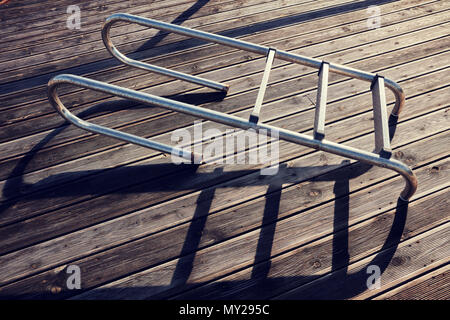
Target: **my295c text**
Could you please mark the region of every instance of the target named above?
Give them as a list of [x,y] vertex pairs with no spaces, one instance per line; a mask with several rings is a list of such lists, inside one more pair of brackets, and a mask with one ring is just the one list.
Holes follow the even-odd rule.
[[187,304],[180,307],[178,314],[181,316],[186,315],[190,315],[203,316],[207,318],[216,315],[236,315],[234,316],[243,315],[270,315],[270,305],[252,304],[225,304],[221,306],[205,306],[191,305]]

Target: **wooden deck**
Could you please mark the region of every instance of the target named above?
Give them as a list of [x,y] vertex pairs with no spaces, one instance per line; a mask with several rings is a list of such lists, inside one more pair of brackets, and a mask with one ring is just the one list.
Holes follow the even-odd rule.
[[[163,0],[146,1],[14,0],[0,7],[0,237],[0,297],[12,299],[386,299],[449,299],[450,135],[449,105],[450,95],[450,2],[433,0],[371,1],[328,0]],[[384,75],[399,83],[407,95],[406,107],[395,126],[391,126],[393,155],[413,168],[419,180],[418,191],[407,206],[397,200],[405,182],[392,171],[360,164],[301,146],[280,142],[280,172],[274,176],[260,176],[260,165],[174,165],[169,157],[153,151],[88,133],[64,122],[47,101],[46,84],[53,75],[71,73],[245,117],[250,116],[264,68],[264,56],[157,32],[133,24],[113,27],[113,41],[133,58],[229,84],[231,89],[225,98],[212,90],[124,66],[112,59],[102,44],[100,30],[105,17],[118,12],[127,12],[262,44]],[[175,128],[193,128],[194,118],[153,107],[140,105],[91,91],[64,86],[61,97],[74,113],[93,122],[168,143]],[[317,70],[275,60],[261,114],[261,121],[311,135],[317,84]],[[374,143],[370,84],[331,74],[326,121],[327,139],[372,151]],[[81,30],[69,30],[66,25],[68,4],[81,7]],[[81,271],[81,290],[67,289],[67,266],[78,265]],[[381,11],[381,28],[369,30],[367,6],[378,5]],[[368,290],[368,267],[375,264],[381,271],[381,287]],[[204,128],[226,128],[205,121]],[[388,93],[389,111],[393,105],[393,96]]]

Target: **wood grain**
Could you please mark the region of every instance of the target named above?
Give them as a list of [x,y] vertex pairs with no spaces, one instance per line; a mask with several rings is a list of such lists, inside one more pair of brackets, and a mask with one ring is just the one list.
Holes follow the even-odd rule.
[[[324,298],[343,299],[447,299],[448,293],[449,149],[449,44],[448,27],[450,3],[436,0],[375,1],[381,10],[381,28],[371,30],[367,25],[367,1],[309,0],[263,0],[233,1],[229,0],[105,1],[101,3],[60,0],[13,2],[0,11],[0,191],[0,298],[77,299],[212,299]],[[281,141],[279,175],[261,177],[259,165],[225,165],[214,162],[199,166],[175,166],[163,154],[93,135],[65,125],[46,100],[46,81],[56,73],[73,73],[247,118],[253,107],[264,67],[264,57],[166,34],[135,25],[119,24],[112,29],[115,44],[136,59],[232,85],[227,97],[215,95],[211,90],[125,67],[110,57],[101,43],[99,29],[105,17],[120,10],[270,46],[380,74],[398,82],[407,95],[406,106],[399,118],[390,122],[393,156],[412,168],[420,181],[417,192],[408,204],[396,200],[405,182],[393,172]],[[182,127],[192,133],[194,119],[161,109],[129,103],[87,90],[65,87],[59,92],[72,111],[94,122],[170,144],[172,130]],[[317,81],[317,71],[275,60],[261,113],[262,122],[312,135]],[[327,139],[366,150],[374,148],[372,105],[368,83],[331,75],[326,120]],[[83,29],[73,33],[65,27],[65,10],[70,3],[82,7]],[[82,269],[82,291],[66,289],[67,267],[75,263]],[[367,266],[374,264],[381,268],[381,288],[367,290]],[[205,120],[203,129],[228,129]],[[199,138],[193,145],[205,147],[209,141]],[[387,99],[389,109],[395,101],[389,92]],[[257,150],[261,146],[250,144],[247,149]],[[231,160],[236,154],[225,154]]]

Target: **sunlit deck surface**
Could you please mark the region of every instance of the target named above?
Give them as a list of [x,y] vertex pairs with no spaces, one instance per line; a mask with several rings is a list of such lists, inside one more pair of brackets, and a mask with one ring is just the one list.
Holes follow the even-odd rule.
[[[449,272],[450,232],[449,108],[450,60],[450,2],[430,0],[374,1],[322,0],[163,0],[147,1],[14,0],[0,7],[0,176],[2,202],[0,206],[0,297],[16,299],[356,299],[450,298]],[[86,132],[64,122],[47,101],[46,84],[52,76],[66,72],[248,118],[253,107],[265,64],[265,57],[132,25],[117,25],[112,31],[114,44],[135,59],[229,84],[231,89],[225,97],[213,90],[122,65],[108,54],[101,40],[101,24],[111,13],[130,13],[249,41],[380,74],[400,83],[407,96],[406,105],[396,124],[391,123],[393,156],[411,167],[419,179],[418,191],[407,205],[397,200],[405,181],[393,171],[366,165],[286,142],[279,143],[280,169],[276,176],[260,176],[261,165],[206,164],[201,166],[172,164],[171,156]],[[195,118],[151,106],[145,106],[80,88],[66,87],[59,91],[68,108],[83,119],[170,144],[173,129],[193,127]],[[314,69],[275,60],[262,109],[261,122],[311,135],[318,77]],[[369,83],[331,74],[325,127],[327,139],[370,151],[374,148],[372,101]],[[67,28],[67,6],[78,5],[81,10],[81,31]],[[67,283],[69,265],[80,266],[81,289],[68,290]],[[380,14],[380,28],[370,29],[373,12],[366,9],[377,4]],[[367,283],[373,283],[373,266],[381,271],[380,287],[368,289]],[[225,130],[224,126],[205,121],[202,128]],[[392,109],[394,97],[388,92],[388,113]]]

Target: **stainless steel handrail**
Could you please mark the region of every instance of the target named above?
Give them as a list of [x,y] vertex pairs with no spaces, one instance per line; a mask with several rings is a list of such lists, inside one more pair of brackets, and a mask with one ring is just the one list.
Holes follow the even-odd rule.
[[[125,13],[118,13],[112,15],[107,18],[102,29],[102,39],[108,51],[117,59],[123,63],[130,66],[162,74],[190,82],[213,88],[219,90],[227,91],[229,87],[225,84],[220,84],[216,82],[196,77],[183,73],[155,66],[131,59],[120,52],[113,44],[110,35],[110,30],[113,24],[123,21],[182,35],[207,41],[267,56],[271,48],[264,46],[215,34],[188,28],[147,18],[137,16]],[[280,50],[276,50],[275,58],[315,68],[320,69],[323,61],[321,60],[287,52]],[[335,63],[329,63],[329,71],[365,81],[371,82],[375,79],[376,74],[362,71]],[[391,114],[398,117],[405,103],[405,96],[401,87],[393,81],[386,78],[384,83],[394,94],[396,101],[395,105]]]
[[[52,78],[48,84],[48,94],[50,102],[63,118],[84,130],[109,136],[121,140],[188,159],[196,163],[201,163],[201,156],[184,150],[88,122],[79,118],[71,113],[61,101],[57,93],[57,88],[62,84],[68,84],[109,94],[142,103],[164,108],[209,120],[242,129],[253,129],[257,132],[265,133],[274,131],[278,132],[279,139],[291,142],[356,160],[396,171],[404,177],[406,184],[399,198],[406,201],[413,195],[417,187],[417,180],[411,169],[401,162],[390,158],[390,154],[386,155],[386,150],[379,150],[380,154],[373,153],[325,140],[323,131],[320,139],[303,134],[279,128],[252,120],[248,120],[224,113],[176,101],[98,81],[73,75],[59,75]],[[127,58],[114,47],[109,36],[109,31],[113,23],[120,21],[126,21],[217,43],[265,55],[270,53],[277,58],[321,69],[323,61],[294,54],[218,35],[127,14],[114,14],[106,20],[102,33],[104,43],[113,56],[125,64],[146,70],[170,76],[220,90],[228,90],[227,85],[154,66]],[[377,140],[384,142],[385,149],[390,147],[385,138],[386,118],[382,117],[385,113],[385,103],[380,102],[381,97],[384,98],[384,84],[393,91],[396,98],[393,114],[397,116],[403,107],[405,98],[403,92],[399,86],[391,80],[382,78],[375,74],[369,73],[327,62],[327,71],[333,72],[372,82],[371,90],[377,96],[374,114],[378,123],[375,128],[382,127],[384,132],[376,133]],[[320,112],[324,112],[323,102]],[[258,103],[256,109],[260,107]]]

